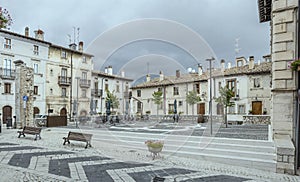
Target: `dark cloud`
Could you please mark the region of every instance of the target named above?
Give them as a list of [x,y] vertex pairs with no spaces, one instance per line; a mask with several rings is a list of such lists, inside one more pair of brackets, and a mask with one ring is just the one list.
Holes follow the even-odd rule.
[[[80,32],[79,39],[85,41],[85,48],[102,33],[121,23],[141,18],[161,18],[178,22],[185,25],[195,31],[207,41],[209,45],[214,51],[219,59],[224,59],[227,61],[232,61],[236,55],[234,49],[235,39],[240,38],[239,42],[241,50],[238,56],[243,56],[247,57],[253,54],[258,60],[262,56],[270,52],[269,45],[269,24],[259,24],[257,8],[257,1],[249,0],[232,0],[228,1],[212,0],[191,0],[187,1],[179,0],[109,0],[93,1],[71,0],[56,0],[48,1],[26,0],[22,1],[16,0],[4,0],[0,5],[8,9],[13,19],[13,23],[11,30],[19,33],[23,33],[26,26],[30,26],[31,36],[34,30],[40,28],[45,31],[45,39],[56,44],[67,46],[69,42],[67,34],[73,35],[73,27],[80,27]],[[165,50],[167,56],[173,50]]]

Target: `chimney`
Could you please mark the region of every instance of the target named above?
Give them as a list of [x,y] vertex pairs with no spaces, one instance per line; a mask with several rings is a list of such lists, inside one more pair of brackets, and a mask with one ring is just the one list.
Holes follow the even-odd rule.
[[254,67],[254,56],[250,56],[249,59],[249,69],[253,69]]
[[29,28],[27,27],[25,27],[25,36],[28,37],[29,37]]
[[164,80],[164,76],[162,72],[163,71],[160,71],[159,76],[160,76],[159,81],[163,81]]
[[112,66],[108,66],[108,74],[111,75],[113,74],[113,71]]
[[75,43],[71,43],[70,45],[69,43],[69,48],[73,50],[76,50],[77,45]]
[[231,64],[232,63],[228,62],[228,66],[227,66],[229,70],[231,68]]
[[121,77],[125,77],[125,73],[123,69],[121,72]]
[[147,74],[146,77],[146,82],[150,82],[151,78],[149,74]]
[[107,74],[108,73],[108,69],[109,68],[105,67],[105,71],[103,71]]
[[83,41],[80,41],[79,44],[78,51],[83,52]]
[[179,78],[180,76],[180,70],[176,70],[176,78]]
[[223,59],[222,58],[220,64],[221,62],[221,71],[225,71],[225,60]]
[[198,64],[198,76],[201,76],[203,73],[203,69],[201,65],[202,64]]
[[39,29],[35,31],[34,30],[35,36],[36,39],[44,41],[44,33],[41,29]]

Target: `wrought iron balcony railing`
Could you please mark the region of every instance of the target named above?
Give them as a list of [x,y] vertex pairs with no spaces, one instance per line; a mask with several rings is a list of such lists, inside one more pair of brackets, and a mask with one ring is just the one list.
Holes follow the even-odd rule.
[[80,79],[80,83],[79,81],[80,87],[86,88],[89,88],[91,84],[91,80],[84,79]]
[[102,89],[92,89],[92,91],[91,95],[94,97],[101,97],[102,95]]
[[58,84],[61,86],[70,86],[71,84],[71,77],[62,76],[58,76]]
[[3,68],[0,68],[0,74],[2,75],[0,75],[2,79],[7,79],[14,80],[16,76],[16,74],[15,70]]

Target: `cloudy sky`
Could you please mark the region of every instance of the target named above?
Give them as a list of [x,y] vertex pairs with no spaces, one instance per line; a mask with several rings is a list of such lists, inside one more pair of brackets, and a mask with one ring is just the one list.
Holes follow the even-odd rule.
[[[68,35],[72,35],[72,40],[75,34],[73,30],[79,28],[79,39],[77,30],[75,37],[84,43],[84,47],[87,52],[95,55],[95,69],[102,69],[108,65],[114,65],[117,71],[121,69],[131,73],[139,62],[143,66],[142,72],[154,72],[161,69],[167,65],[173,65],[175,69],[186,69],[189,67],[195,67],[199,62],[205,64],[205,57],[214,55],[219,63],[220,58],[229,61],[233,61],[236,56],[244,56],[247,58],[253,55],[257,61],[264,55],[269,54],[270,50],[269,46],[270,42],[270,29],[268,23],[259,23],[257,1],[251,0],[142,0],[62,0],[41,1],[39,0],[2,0],[0,5],[8,10],[13,19],[13,24],[10,28],[11,31],[23,34],[26,26],[30,27],[30,33],[33,37],[33,31],[40,28],[45,32],[45,40],[59,45],[66,46],[70,43]],[[121,42],[119,46],[111,51],[102,52],[113,47],[105,47],[112,42],[117,42],[129,33],[129,29],[121,26],[127,23],[142,19],[156,19],[165,21],[168,20],[198,34],[211,50],[214,54],[209,53],[205,55],[201,53],[202,57],[192,56],[189,51],[194,48],[184,44],[193,40],[192,36],[186,35],[177,31],[179,26],[173,26],[168,24],[169,29],[162,26],[160,34],[167,32],[164,36],[173,35],[182,38],[176,43],[163,39],[153,34],[149,41],[146,36],[150,36],[149,32],[153,31],[151,26],[144,28],[139,27],[138,30],[143,32],[144,39],[127,36],[135,40],[126,39],[127,43]],[[235,40],[239,37],[239,48],[241,49],[237,55],[235,51]],[[116,27],[121,27],[116,34],[110,33],[115,31]],[[183,42],[184,46],[178,45],[178,42]],[[108,38],[103,38],[104,35],[109,35]],[[160,64],[165,60],[167,64]],[[196,41],[193,46],[198,46]],[[137,35],[134,31],[132,36]],[[130,27],[135,27],[131,23]],[[206,50],[201,48],[202,51]]]

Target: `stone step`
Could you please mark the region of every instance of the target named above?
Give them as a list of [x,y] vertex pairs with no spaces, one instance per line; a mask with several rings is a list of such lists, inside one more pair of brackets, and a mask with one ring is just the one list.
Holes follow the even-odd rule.
[[179,135],[165,134],[145,133],[130,132],[118,131],[110,131],[111,135],[107,135],[107,133],[101,130],[94,133],[96,134],[93,135],[105,135],[105,137],[122,138],[120,137],[127,136],[141,138],[141,136],[144,140],[151,139],[155,139],[164,140],[172,138],[172,139],[180,141],[191,141],[209,143],[213,142],[214,143],[222,143],[231,144],[244,145],[261,146],[270,147],[274,147],[274,146],[273,142],[265,140],[257,140],[245,139],[225,138],[216,137],[204,136],[193,136]]
[[[250,152],[260,152],[264,154],[274,154],[275,152],[275,147],[271,146],[257,145],[234,144],[228,143],[217,143],[214,141],[197,141],[183,140],[185,141],[178,140],[171,138],[168,138],[164,139],[165,144],[166,144],[170,146],[175,146],[178,148],[184,148],[189,147],[193,149],[197,149],[199,150],[207,148],[217,149],[232,150]],[[141,143],[144,143],[145,141],[144,137],[126,136],[120,136],[117,138],[113,138],[122,142],[133,141]],[[112,140],[103,136],[102,136],[98,138],[101,138],[110,140]],[[160,139],[158,138],[152,138],[155,139]]]
[[[231,148],[223,148],[227,145],[223,143],[223,147],[219,147],[217,145],[213,144],[212,143],[206,146],[203,146],[189,145],[189,143],[184,143],[183,145],[179,145],[178,142],[174,141],[168,141],[170,140],[163,142],[165,143],[164,148],[167,150],[175,152],[189,152],[203,154],[213,154],[220,155],[233,156],[250,158],[257,159],[261,159],[270,160],[272,161],[276,159],[275,151],[273,148],[273,153],[271,152],[268,153],[264,151],[264,148],[262,148],[258,151],[252,150],[255,149],[259,149],[259,147],[253,147],[245,148],[248,146],[243,146],[244,148],[238,147],[240,146],[235,146]],[[122,139],[114,140],[104,138],[100,138],[102,139],[96,141],[102,141],[109,142],[117,144],[124,144],[131,145],[134,147],[141,147],[143,146],[145,141],[137,140],[135,139],[137,138],[126,138]]]
[[[255,157],[255,153],[249,153],[249,156],[243,156],[240,154],[235,155],[230,155],[230,152],[222,150],[206,150],[200,151],[178,150],[173,148],[169,146],[165,146],[162,151],[161,155],[168,158],[168,155],[181,157],[185,157],[195,159],[199,159],[205,161],[215,162],[225,164],[236,166],[240,166],[249,168],[253,168],[267,171],[276,172],[276,161],[272,158],[276,157],[271,155],[264,158],[260,158]],[[101,139],[101,142],[105,142],[116,145],[122,148],[127,148],[130,150],[138,149],[143,150],[148,150],[146,145],[139,142],[133,141],[129,141],[125,142],[114,140],[116,141]],[[256,152],[257,156],[262,155],[257,153]]]

